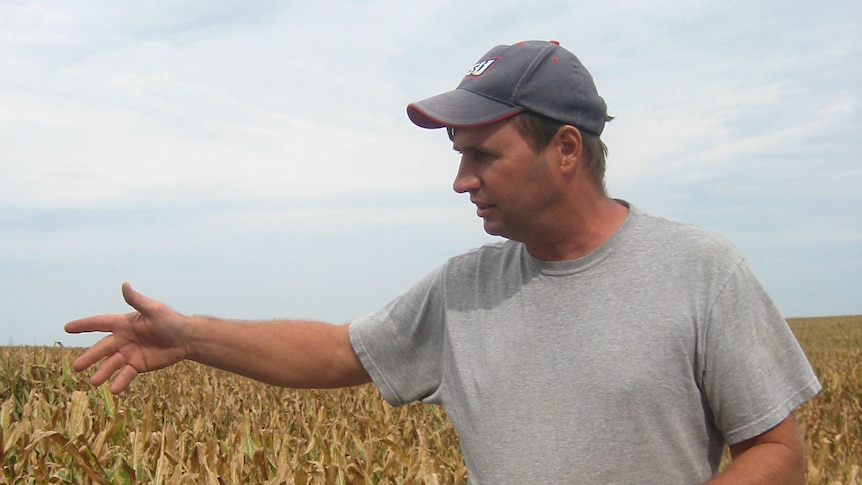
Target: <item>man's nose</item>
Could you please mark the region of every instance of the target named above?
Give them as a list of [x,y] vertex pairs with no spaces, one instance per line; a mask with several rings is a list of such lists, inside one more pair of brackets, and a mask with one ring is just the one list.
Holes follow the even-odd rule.
[[462,159],[453,184],[453,190],[457,193],[464,193],[477,190],[481,184],[479,177],[469,168],[469,164]]

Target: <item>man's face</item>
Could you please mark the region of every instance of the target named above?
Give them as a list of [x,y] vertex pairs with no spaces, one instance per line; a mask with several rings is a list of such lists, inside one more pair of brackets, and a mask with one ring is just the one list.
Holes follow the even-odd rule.
[[462,155],[459,170],[452,187],[457,193],[469,193],[470,199],[477,207],[477,215],[483,219],[485,232],[523,242],[540,237],[541,225],[548,222],[549,210],[561,197],[554,173],[554,143],[540,153],[534,152],[510,119],[484,126],[456,129],[453,138],[453,149]]

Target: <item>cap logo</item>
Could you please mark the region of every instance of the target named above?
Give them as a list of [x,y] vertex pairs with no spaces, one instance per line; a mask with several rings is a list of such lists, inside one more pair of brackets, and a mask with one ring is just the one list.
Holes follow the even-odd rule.
[[488,59],[477,62],[467,73],[466,75],[476,77],[481,75],[499,58],[491,58],[493,59]]

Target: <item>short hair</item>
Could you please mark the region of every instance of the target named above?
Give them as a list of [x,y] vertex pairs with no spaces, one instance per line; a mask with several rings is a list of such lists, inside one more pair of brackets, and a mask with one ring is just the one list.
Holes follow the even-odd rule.
[[[545,149],[559,130],[565,123],[531,112],[523,111],[512,118],[516,128],[535,152],[539,152]],[[608,148],[598,135],[591,134],[579,128],[587,161],[588,171],[593,182],[603,193],[607,193],[605,183],[606,160]],[[608,117],[608,121],[612,118]]]

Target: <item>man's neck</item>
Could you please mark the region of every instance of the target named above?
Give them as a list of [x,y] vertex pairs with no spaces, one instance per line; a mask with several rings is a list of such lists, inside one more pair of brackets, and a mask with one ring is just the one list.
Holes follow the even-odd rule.
[[523,242],[532,255],[545,261],[568,261],[578,259],[594,251],[607,241],[623,224],[628,214],[628,207],[619,201],[604,196],[585,204],[581,204],[554,223],[554,227],[533,240]]

